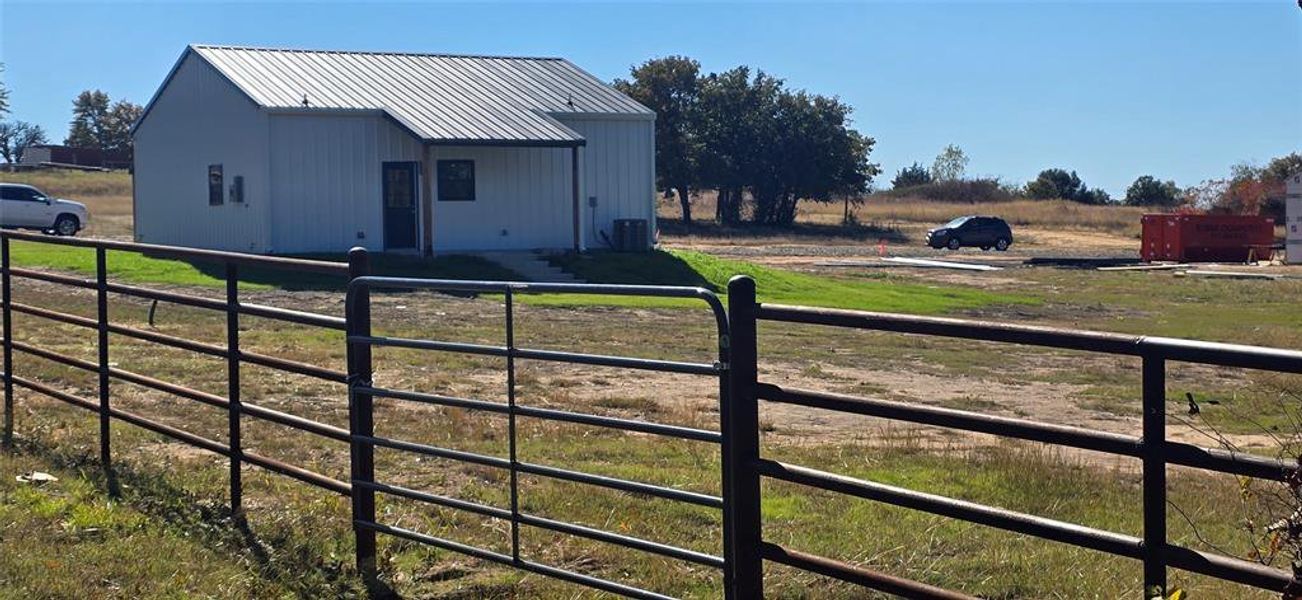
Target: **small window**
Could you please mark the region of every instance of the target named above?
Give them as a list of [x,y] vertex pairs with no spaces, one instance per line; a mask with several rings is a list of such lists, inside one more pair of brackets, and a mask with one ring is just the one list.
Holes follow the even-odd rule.
[[474,162],[470,160],[439,160],[437,167],[438,201],[475,201],[475,185]]
[[210,206],[217,206],[223,204],[224,189],[223,178],[223,166],[220,164],[213,164],[208,166],[208,202]]

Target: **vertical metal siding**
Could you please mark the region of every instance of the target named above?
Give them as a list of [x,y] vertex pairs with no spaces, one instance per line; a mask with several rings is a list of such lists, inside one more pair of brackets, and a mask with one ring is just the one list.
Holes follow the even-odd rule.
[[[190,53],[177,68],[176,73],[155,101],[148,119],[135,131],[135,239],[144,242],[243,251],[266,252],[270,237],[269,176],[267,158],[267,116],[226,79],[200,58]],[[221,206],[208,206],[207,166],[211,164],[223,164],[224,202]],[[235,176],[244,176],[245,203],[231,204],[228,189]]]
[[[272,217],[275,223],[272,248],[276,252],[339,252],[358,244],[371,250],[383,250],[381,163],[388,161],[422,161],[422,144],[387,120],[376,116],[306,115],[270,115]],[[360,230],[365,238],[356,237]]]
[[[583,135],[588,142],[581,152],[582,162],[584,226],[586,243],[589,248],[605,248],[607,243],[602,234],[613,237],[613,221],[617,219],[645,219],[654,227],[654,158],[653,121],[608,118],[596,119],[561,119],[565,124]],[[586,203],[589,196],[596,196],[598,201],[594,216]],[[595,220],[596,228],[591,227]]]
[[[432,187],[435,197],[433,211],[435,251],[558,249],[569,248],[572,242],[570,150],[553,148],[467,147],[434,146],[431,150],[433,160],[466,159],[475,161],[476,199],[472,202],[437,202],[437,180]],[[431,171],[437,177],[437,167]]]

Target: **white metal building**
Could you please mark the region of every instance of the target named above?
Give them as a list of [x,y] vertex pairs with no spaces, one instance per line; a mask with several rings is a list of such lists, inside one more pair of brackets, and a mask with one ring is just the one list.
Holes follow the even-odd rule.
[[374,250],[426,253],[487,250],[578,249],[606,246],[616,219],[643,219],[654,232],[654,113],[564,59],[288,50],[194,45],[186,49],[135,125],[134,215],[137,241],[267,253],[337,252],[358,245]]

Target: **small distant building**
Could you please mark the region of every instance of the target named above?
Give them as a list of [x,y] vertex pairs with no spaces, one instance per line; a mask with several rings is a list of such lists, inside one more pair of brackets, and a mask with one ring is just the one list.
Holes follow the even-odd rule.
[[339,252],[358,244],[372,250],[414,253],[604,247],[615,234],[616,222],[641,221],[654,232],[654,113],[565,59],[274,49],[194,45],[185,50],[134,127],[134,212],[137,241],[267,253]]
[[32,168],[57,166],[78,167],[97,169],[127,169],[131,167],[132,160],[129,152],[123,151],[102,150],[97,148],[87,148],[45,144],[30,146],[24,149],[17,163],[19,167]]

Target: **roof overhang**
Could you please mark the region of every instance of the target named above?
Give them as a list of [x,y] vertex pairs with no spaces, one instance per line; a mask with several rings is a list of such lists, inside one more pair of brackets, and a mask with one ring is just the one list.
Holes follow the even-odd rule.
[[489,147],[538,147],[567,148],[582,147],[586,145],[586,140],[581,139],[575,140],[546,140],[528,139],[518,140],[496,139],[425,139],[424,144],[431,146],[466,146]]

